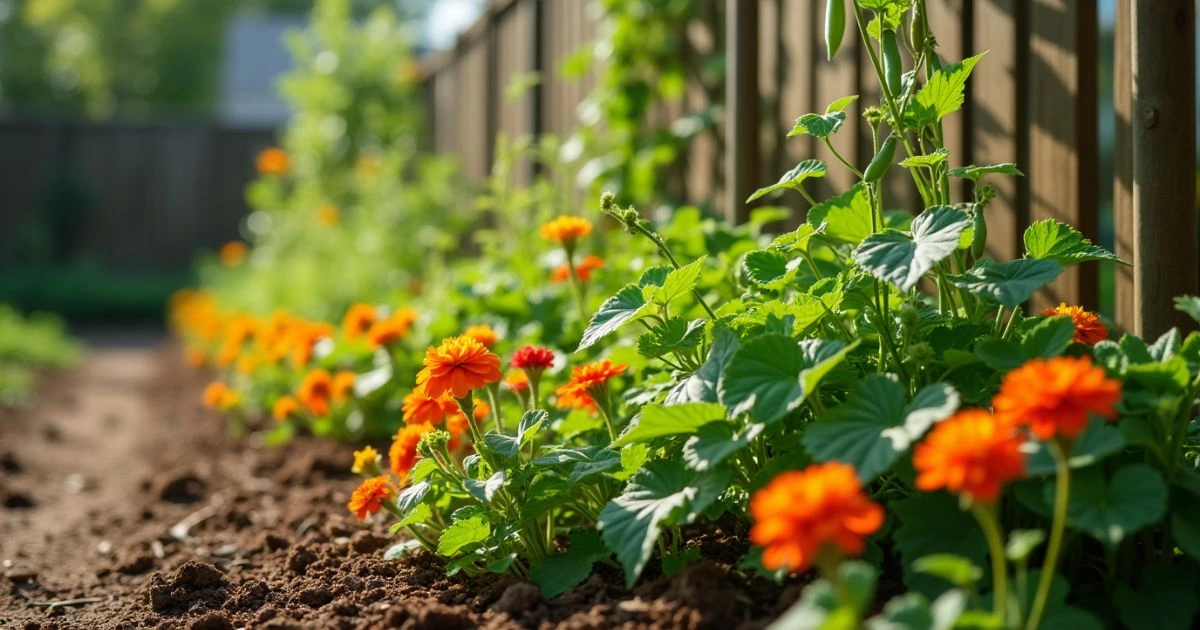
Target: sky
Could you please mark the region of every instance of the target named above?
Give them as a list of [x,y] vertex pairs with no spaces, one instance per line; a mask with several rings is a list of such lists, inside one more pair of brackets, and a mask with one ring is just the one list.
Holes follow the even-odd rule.
[[427,16],[426,33],[430,44],[433,48],[442,49],[453,47],[457,34],[467,28],[476,20],[484,4],[483,0],[438,0]]

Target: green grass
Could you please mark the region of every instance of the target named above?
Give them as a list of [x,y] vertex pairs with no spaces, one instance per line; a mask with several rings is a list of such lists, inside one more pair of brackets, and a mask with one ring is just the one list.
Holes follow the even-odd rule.
[[0,304],[0,406],[9,406],[19,404],[33,391],[36,369],[52,368],[61,369],[70,367],[78,363],[83,351],[82,345],[67,334],[64,322],[56,316],[47,314],[22,315],[12,307]]

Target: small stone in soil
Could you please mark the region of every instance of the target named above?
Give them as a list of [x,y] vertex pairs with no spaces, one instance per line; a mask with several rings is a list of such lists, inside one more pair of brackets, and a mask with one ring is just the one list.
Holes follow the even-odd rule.
[[513,617],[517,617],[523,612],[534,608],[542,600],[540,588],[527,582],[519,582],[509,586],[491,607],[494,610],[505,613]]
[[4,576],[12,582],[27,582],[35,580],[39,574],[38,570],[32,567],[24,566],[14,566],[5,570]]
[[288,567],[294,574],[303,575],[307,569],[307,567],[317,560],[317,556],[310,550],[306,547],[299,547],[291,550],[288,555],[287,562]]
[[277,550],[286,549],[291,544],[286,538],[272,533],[267,533],[264,537],[264,545],[269,549],[273,551]]
[[96,486],[94,482],[82,474],[74,473],[67,476],[64,482],[64,488],[67,493],[72,494],[80,494],[87,491],[94,490]]

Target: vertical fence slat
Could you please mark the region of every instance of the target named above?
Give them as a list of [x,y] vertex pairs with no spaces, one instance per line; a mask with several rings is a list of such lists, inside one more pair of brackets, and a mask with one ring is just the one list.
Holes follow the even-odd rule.
[[[973,48],[977,51],[990,51],[974,70],[969,92],[970,157],[964,158],[978,164],[1016,163],[1024,171],[1030,167],[1021,163],[1018,142],[1021,99],[1018,78],[1025,76],[1020,52],[1018,4],[1023,0],[978,0],[973,15]],[[1019,193],[1022,181],[1007,177],[994,177],[987,180],[997,188],[997,196],[986,212],[988,227],[988,253],[997,260],[1007,260],[1019,255],[1020,230],[1024,228]]]
[[726,172],[727,176],[725,209],[727,220],[732,223],[743,223],[748,217],[747,197],[755,190],[759,171],[759,108],[757,84],[758,74],[758,61],[757,40],[759,26],[757,2],[746,2],[739,0],[727,0],[727,40],[729,44],[726,79]]
[[1193,329],[1196,325],[1171,307],[1171,299],[1179,293],[1195,293],[1200,279],[1197,252],[1197,225],[1195,179],[1196,140],[1195,53],[1195,9],[1194,0],[1135,0],[1131,3],[1132,67],[1131,149],[1133,172],[1132,203],[1135,245],[1133,263],[1135,306],[1134,332],[1153,337],[1175,324]]
[[[1052,218],[1074,226],[1094,241],[1098,233],[1097,91],[1096,40],[1098,29],[1096,3],[1067,0],[1033,0],[1029,20],[1029,68],[1026,74],[1029,123],[1029,151],[1030,221]],[[1095,309],[1098,305],[1097,269],[1095,265],[1081,265],[1066,270],[1056,281],[1033,300],[1034,309],[1065,302]]]
[[[1115,253],[1125,260],[1133,262],[1136,258],[1134,229],[1132,131],[1133,85],[1132,0],[1117,0],[1114,40],[1113,112],[1114,116],[1114,163],[1113,206]],[[1131,332],[1137,329],[1137,313],[1138,301],[1136,297],[1134,271],[1133,267],[1117,266],[1115,270],[1115,323],[1118,329]]]

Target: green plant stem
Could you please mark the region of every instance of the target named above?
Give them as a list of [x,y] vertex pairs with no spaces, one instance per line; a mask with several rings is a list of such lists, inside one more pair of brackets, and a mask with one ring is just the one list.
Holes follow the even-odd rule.
[[991,557],[993,576],[993,585],[994,613],[999,617],[1001,626],[1004,626],[1004,620],[1006,616],[1008,599],[1006,559],[1002,532],[995,511],[994,503],[983,504],[975,503],[971,510],[984,533]]
[[844,158],[837,150],[827,136],[823,139],[826,146],[835,157],[860,180],[863,178],[863,173]]
[[[634,227],[652,242],[663,256],[667,259],[674,269],[679,270],[681,266],[663,240],[658,234],[646,228],[643,220],[639,220]],[[708,315],[712,321],[716,321],[717,317],[714,311],[708,305],[698,290],[693,288],[691,292],[695,298]]]
[[579,313],[581,325],[586,328],[588,320],[588,315],[586,305],[586,300],[582,281],[578,274],[574,261],[574,253],[572,248],[565,248],[566,255],[574,299]]
[[498,383],[493,383],[486,386],[486,389],[496,430],[499,434],[505,431],[502,417],[499,393],[499,387]]
[[801,194],[804,198],[810,205],[810,207],[816,206],[817,204],[816,200],[801,186],[798,186],[794,189]]
[[1046,443],[1055,460],[1056,470],[1055,497],[1051,533],[1035,597],[1025,626],[1026,630],[1036,630],[1039,626],[1048,598],[1062,544],[1068,511],[1070,486],[1070,472],[1067,455],[1057,441],[1051,440]]
[[1017,314],[1020,309],[1015,307],[1012,311],[1008,320],[1001,335],[1002,340],[1007,338],[1011,328],[1014,320]]

